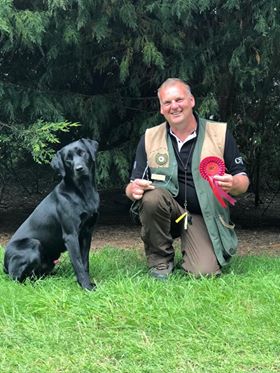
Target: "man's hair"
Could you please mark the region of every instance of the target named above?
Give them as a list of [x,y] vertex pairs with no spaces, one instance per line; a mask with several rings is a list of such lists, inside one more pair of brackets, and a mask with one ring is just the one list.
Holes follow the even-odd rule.
[[191,92],[191,88],[189,84],[188,84],[183,80],[179,78],[168,78],[161,84],[157,91],[158,96],[159,98],[159,93],[161,89],[166,87],[169,86],[176,85],[174,84],[180,83],[184,85],[185,86],[188,93],[192,94]]

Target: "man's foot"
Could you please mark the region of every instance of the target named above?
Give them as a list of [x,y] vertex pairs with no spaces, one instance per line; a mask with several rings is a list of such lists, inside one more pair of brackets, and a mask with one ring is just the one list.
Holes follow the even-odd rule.
[[167,263],[160,263],[157,265],[150,268],[149,272],[151,276],[157,279],[162,280],[166,280],[172,272],[174,267],[173,263],[171,262]]

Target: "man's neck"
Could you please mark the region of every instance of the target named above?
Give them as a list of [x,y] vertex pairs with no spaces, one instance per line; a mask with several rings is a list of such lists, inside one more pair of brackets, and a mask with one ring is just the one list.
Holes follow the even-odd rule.
[[197,123],[195,118],[193,115],[192,118],[186,122],[185,123],[181,123],[177,125],[170,125],[170,127],[173,133],[182,141],[183,141],[191,134],[195,131],[197,127]]

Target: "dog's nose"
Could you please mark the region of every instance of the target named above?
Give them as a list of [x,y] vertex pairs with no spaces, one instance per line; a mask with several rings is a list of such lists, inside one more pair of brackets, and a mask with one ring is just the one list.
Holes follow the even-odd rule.
[[77,165],[75,168],[76,171],[79,172],[83,171],[84,167],[81,165]]

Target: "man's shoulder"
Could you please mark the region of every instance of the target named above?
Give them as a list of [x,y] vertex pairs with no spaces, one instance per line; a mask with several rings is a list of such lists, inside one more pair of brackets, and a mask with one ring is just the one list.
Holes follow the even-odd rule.
[[162,123],[161,123],[152,127],[146,129],[145,133],[150,132],[150,133],[159,131],[160,130],[165,130],[167,128],[167,124],[168,123],[164,122]]

